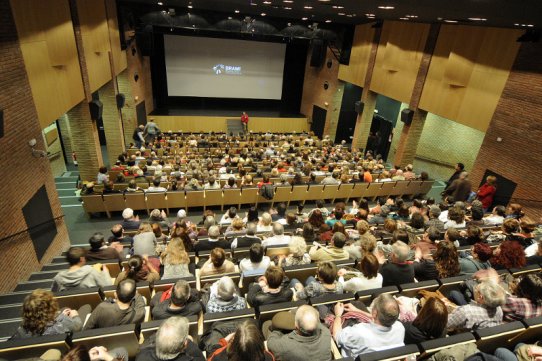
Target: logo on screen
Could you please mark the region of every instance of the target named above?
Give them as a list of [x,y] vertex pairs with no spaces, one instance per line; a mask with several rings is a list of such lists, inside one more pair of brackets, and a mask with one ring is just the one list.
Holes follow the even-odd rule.
[[236,66],[220,64],[216,64],[218,65],[213,66],[212,71],[217,75],[225,74],[228,75],[242,75],[242,70],[241,66]]

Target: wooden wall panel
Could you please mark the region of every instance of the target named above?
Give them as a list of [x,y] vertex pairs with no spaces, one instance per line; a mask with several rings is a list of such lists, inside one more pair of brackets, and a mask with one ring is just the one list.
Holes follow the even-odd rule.
[[[193,116],[153,116],[157,124],[163,132],[171,131],[196,132],[210,132],[212,131],[227,132],[227,119],[236,119],[233,117]],[[281,118],[259,117],[250,117],[249,130],[256,132],[296,132],[307,131],[310,129],[306,118]]]
[[117,15],[116,0],[105,0],[110,44],[111,49],[114,72],[115,76],[121,73],[127,66],[126,51],[121,50],[120,39],[118,21]]
[[420,108],[479,130],[486,131],[501,95],[519,47],[516,39],[521,34],[521,30],[481,27],[444,25],[441,28],[420,101]]
[[27,74],[40,123],[43,129],[84,99],[84,94],[75,40],[68,1],[62,0],[12,0],[11,4]]
[[405,103],[410,103],[411,96],[413,91],[421,61],[430,26],[429,24],[386,21],[383,27],[379,45],[373,74],[370,89],[375,92]]
[[89,78],[90,92],[94,92],[106,83],[112,79],[110,62],[109,57],[110,43],[107,14],[104,1],[86,0],[77,0],[77,10],[80,23],[86,64]]
[[372,24],[366,24],[362,25],[356,25],[349,65],[340,64],[339,69],[338,78],[343,81],[351,83],[362,87],[364,86],[371,50],[375,30],[372,26]]

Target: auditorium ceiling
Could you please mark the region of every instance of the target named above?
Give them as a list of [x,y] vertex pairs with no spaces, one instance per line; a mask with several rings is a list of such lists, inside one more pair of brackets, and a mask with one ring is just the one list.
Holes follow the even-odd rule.
[[285,18],[297,21],[343,24],[358,24],[370,22],[377,20],[395,20],[425,22],[439,22],[490,26],[524,28],[540,28],[542,24],[542,0],[161,0],[119,0],[123,3],[142,3],[165,9],[174,8],[179,10],[186,9],[195,13],[199,10],[204,11],[217,11],[240,17],[249,16],[256,18],[264,16],[276,18]]

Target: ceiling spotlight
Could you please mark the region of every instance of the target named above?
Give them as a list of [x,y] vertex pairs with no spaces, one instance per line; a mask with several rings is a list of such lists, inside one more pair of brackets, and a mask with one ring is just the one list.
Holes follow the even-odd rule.
[[458,21],[456,20],[445,19],[444,22],[449,23],[458,23]]
[[292,10],[292,8],[290,7],[283,7],[284,10]]
[[410,18],[406,17],[402,17],[398,19],[402,20],[410,20]]
[[232,20],[233,19],[230,15],[228,18],[228,20]]
[[534,27],[534,25],[532,24],[527,24],[527,27]]
[[379,9],[390,10],[396,8],[393,6],[378,6]]
[[337,14],[340,16],[344,16],[346,14],[342,12],[341,12]]
[[187,8],[191,9],[194,7],[192,5],[188,5]]
[[305,21],[309,19],[306,17],[304,17],[300,20]]
[[266,13],[261,13],[260,15],[263,17],[264,16],[266,16]]
[[485,18],[474,17],[472,18],[468,18],[468,20],[473,21],[487,21],[487,19]]
[[162,6],[163,4],[163,2],[157,2],[158,5]]
[[252,2],[249,4],[252,6],[256,6],[259,4]]
[[304,6],[305,9],[313,9],[313,7],[311,6]]
[[272,4],[272,2],[270,1],[263,1],[263,4],[270,5],[268,4]]
[[320,2],[329,2],[332,0],[317,0]]
[[240,14],[240,10],[235,10],[234,12],[238,14],[239,12]]
[[291,0],[283,0],[284,3],[292,3],[295,1]]
[[416,15],[405,15],[406,17],[411,18],[418,18],[418,16]]
[[325,20],[326,23],[331,23],[332,21],[328,19],[329,20]]

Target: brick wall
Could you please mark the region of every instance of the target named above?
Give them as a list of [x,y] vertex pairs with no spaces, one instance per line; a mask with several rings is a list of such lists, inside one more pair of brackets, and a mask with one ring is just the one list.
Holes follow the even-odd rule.
[[[488,129],[477,158],[471,176],[473,184],[478,185],[487,168],[519,184],[513,194],[514,200],[526,207],[526,213],[538,221],[542,214],[542,202],[540,174],[542,167],[542,107],[542,43],[522,43],[518,54]],[[498,137],[502,138],[501,142],[496,141]]]
[[[62,212],[48,160],[44,158],[34,158],[27,143],[29,139],[34,138],[38,141],[36,146],[39,150],[45,148],[38,119],[17,37],[9,0],[0,0],[0,77],[2,85],[0,89],[0,108],[4,110],[4,137],[0,139],[0,167],[8,172],[2,181],[3,192],[0,203],[0,242],[2,249],[0,253],[1,268],[10,274],[0,278],[0,293],[12,290],[19,280],[27,279],[31,272],[38,271],[44,263],[48,262],[69,245],[67,230],[63,219],[57,221],[57,235],[42,259],[42,263],[38,262],[29,237],[25,231],[27,227],[21,210],[38,189],[45,184],[54,217],[62,216]],[[11,236],[20,232],[19,236]]]
[[70,130],[68,119],[66,113],[58,119],[58,124],[60,128],[60,131],[64,147],[66,154],[66,160],[69,164],[73,164],[73,160],[72,155],[73,151],[73,147],[71,135],[71,128]]
[[325,134],[329,135],[331,140],[335,141],[340,112],[342,104],[342,101],[345,82],[339,81],[332,98],[332,100],[328,109],[328,112],[331,112],[325,126],[324,133]]
[[110,81],[100,88],[99,93],[100,100],[103,104],[103,111],[102,116],[106,140],[107,152],[110,167],[114,165],[117,159],[118,155],[125,151],[122,125],[119,111],[117,107],[115,89],[113,81]]
[[125,106],[121,110],[121,116],[123,125],[125,145],[127,146],[131,143],[133,143],[132,135],[134,130],[137,125],[137,118],[134,98],[129,78],[129,70],[125,70],[117,76],[117,83],[119,92],[125,95]]

